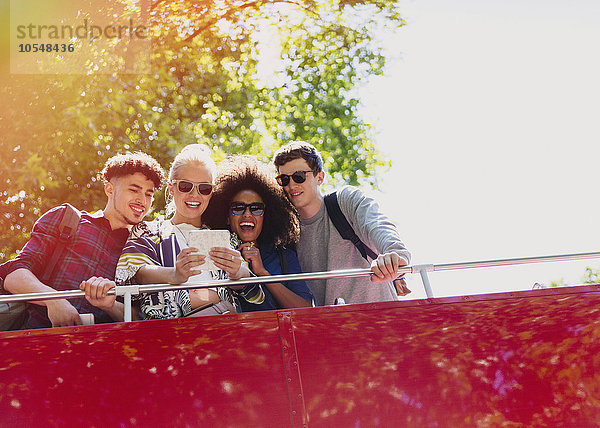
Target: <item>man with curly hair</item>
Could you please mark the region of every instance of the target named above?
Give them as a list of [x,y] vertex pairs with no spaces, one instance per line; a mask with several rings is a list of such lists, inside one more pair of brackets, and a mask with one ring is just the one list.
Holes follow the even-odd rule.
[[[101,287],[105,283],[110,283],[114,278],[117,262],[132,226],[140,222],[150,210],[153,201],[154,191],[161,188],[164,180],[164,172],[157,161],[145,153],[138,152],[118,155],[109,158],[101,173],[104,180],[104,189],[107,199],[105,208],[94,213],[79,212],[79,222],[75,232],[64,247],[56,263],[50,279],[41,278],[46,264],[57,247],[60,238],[59,225],[69,207],[62,205],[49,210],[36,221],[29,240],[15,259],[11,260],[6,266],[5,289],[12,294],[38,293],[62,290],[84,289],[91,284]],[[76,325],[83,324],[79,314],[92,313],[96,323],[113,322],[112,315],[94,306],[94,296],[89,296],[89,300],[82,298],[40,301],[28,305],[28,315],[25,328],[38,328]]]
[[[238,155],[231,157],[219,165],[213,197],[206,214],[212,228],[228,228],[239,237],[241,244],[238,249],[256,276],[267,276],[301,272],[297,256],[293,249],[298,242],[300,234],[300,224],[295,210],[273,177],[273,172],[268,166],[251,156]],[[263,285],[265,300],[260,304],[250,304],[241,300],[241,311],[250,311],[284,309],[298,307],[309,307],[314,305],[314,297],[304,281],[295,280],[282,283],[267,283]]]
[[355,268],[370,268],[372,272],[371,278],[361,277],[310,281],[309,285],[315,296],[318,305],[332,305],[339,296],[347,303],[357,303],[396,300],[396,295],[408,294],[403,280],[397,280],[399,267],[407,265],[410,261],[410,254],[401,241],[395,226],[389,219],[380,212],[378,204],[356,187],[344,186],[336,192],[340,210],[361,241],[376,252],[376,257],[369,262],[362,255],[353,242],[342,238],[328,214],[321,189],[325,175],[321,155],[312,144],[302,142],[291,142],[279,149],[275,154],[273,162],[279,173],[276,179],[298,211],[301,221],[301,235],[298,247],[299,260],[304,271],[315,272]]

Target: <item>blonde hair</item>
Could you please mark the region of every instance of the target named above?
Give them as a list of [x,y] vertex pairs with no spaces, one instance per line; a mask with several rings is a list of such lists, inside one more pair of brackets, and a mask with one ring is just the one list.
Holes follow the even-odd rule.
[[182,167],[190,163],[198,163],[209,169],[214,179],[217,167],[215,162],[212,158],[210,148],[203,144],[191,144],[184,147],[179,154],[176,155],[169,171],[168,181],[174,180],[178,170]]
[[[209,170],[214,180],[216,174],[217,166],[211,155],[211,151],[209,147],[203,144],[191,144],[184,147],[175,157],[169,171],[168,178],[169,183],[176,179],[177,173],[183,166],[193,163],[200,164]],[[167,205],[165,210],[168,218],[175,213],[176,209],[173,199],[168,190],[165,194]]]

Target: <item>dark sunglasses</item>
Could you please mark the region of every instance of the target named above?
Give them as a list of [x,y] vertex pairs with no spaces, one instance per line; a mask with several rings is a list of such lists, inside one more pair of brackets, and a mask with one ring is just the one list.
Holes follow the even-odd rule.
[[251,215],[256,216],[263,216],[265,211],[265,204],[261,202],[255,202],[247,204],[242,202],[232,202],[230,205],[231,214],[235,216],[240,216],[244,214],[247,208],[249,208]]
[[194,183],[189,181],[183,180],[173,180],[172,182],[177,184],[177,188],[180,192],[184,193],[188,193],[192,191],[195,186],[196,186],[199,193],[203,195],[210,195],[212,192],[213,185],[209,183]]
[[299,184],[305,182],[306,178],[306,174],[310,172],[315,172],[311,170],[306,171],[297,171],[290,175],[285,174],[281,174],[276,177],[278,184],[283,187],[288,185],[290,181],[290,176],[294,182]]

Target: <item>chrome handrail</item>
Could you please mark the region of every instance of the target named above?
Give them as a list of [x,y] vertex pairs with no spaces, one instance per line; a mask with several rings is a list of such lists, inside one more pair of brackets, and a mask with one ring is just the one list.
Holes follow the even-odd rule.
[[[198,289],[237,286],[243,286],[251,284],[281,282],[286,281],[324,279],[365,276],[371,275],[370,269],[350,269],[348,270],[342,270],[322,272],[279,275],[264,277],[252,277],[233,280],[222,280],[206,282],[188,282],[176,285],[172,284],[152,284],[128,286],[118,286],[114,289],[108,292],[109,295],[124,295],[117,290],[133,289],[137,290],[141,293],[148,293],[152,292],[189,289]],[[78,290],[60,291],[24,294],[0,295],[0,303],[61,299],[81,297],[85,296],[85,292]],[[411,267],[404,267],[399,269],[399,273],[410,273]]]
[[[223,280],[197,283],[189,282],[177,285],[167,284],[154,284],[123,286],[118,286],[107,294],[125,296],[125,321],[131,321],[131,296],[137,294],[171,290],[194,289],[239,286],[299,280],[311,280],[367,276],[371,275],[371,269],[348,269],[322,272],[309,272],[294,274],[277,275],[265,277],[253,277],[234,280]],[[490,267],[510,266],[536,263],[581,260],[600,258],[600,252],[587,252],[570,254],[516,258],[439,264],[426,264],[406,266],[398,269],[398,274],[420,274],[423,282],[427,297],[432,299],[433,295],[426,272],[438,271],[459,270]],[[46,300],[76,298],[85,296],[85,292],[78,290],[66,290],[40,293],[0,295],[0,303],[29,302]]]

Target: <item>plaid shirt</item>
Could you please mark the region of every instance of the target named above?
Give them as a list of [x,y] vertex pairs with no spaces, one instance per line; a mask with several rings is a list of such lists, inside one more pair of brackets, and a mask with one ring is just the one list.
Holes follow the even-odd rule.
[[[117,262],[129,234],[127,228],[112,230],[109,222],[101,210],[93,214],[82,211],[78,228],[76,233],[67,244],[61,257],[59,257],[50,280],[44,283],[56,290],[78,290],[81,282],[93,276],[114,279]],[[16,258],[10,262],[6,274],[21,268],[28,269],[40,279],[49,260],[57,244],[60,224],[65,208],[61,206],[52,209],[39,218],[35,224],[30,239]],[[25,328],[37,328],[52,327],[45,306],[30,304],[29,309],[29,317]],[[80,313],[94,313],[96,323],[113,322],[110,316],[103,311],[93,306],[84,298],[68,299]]]

